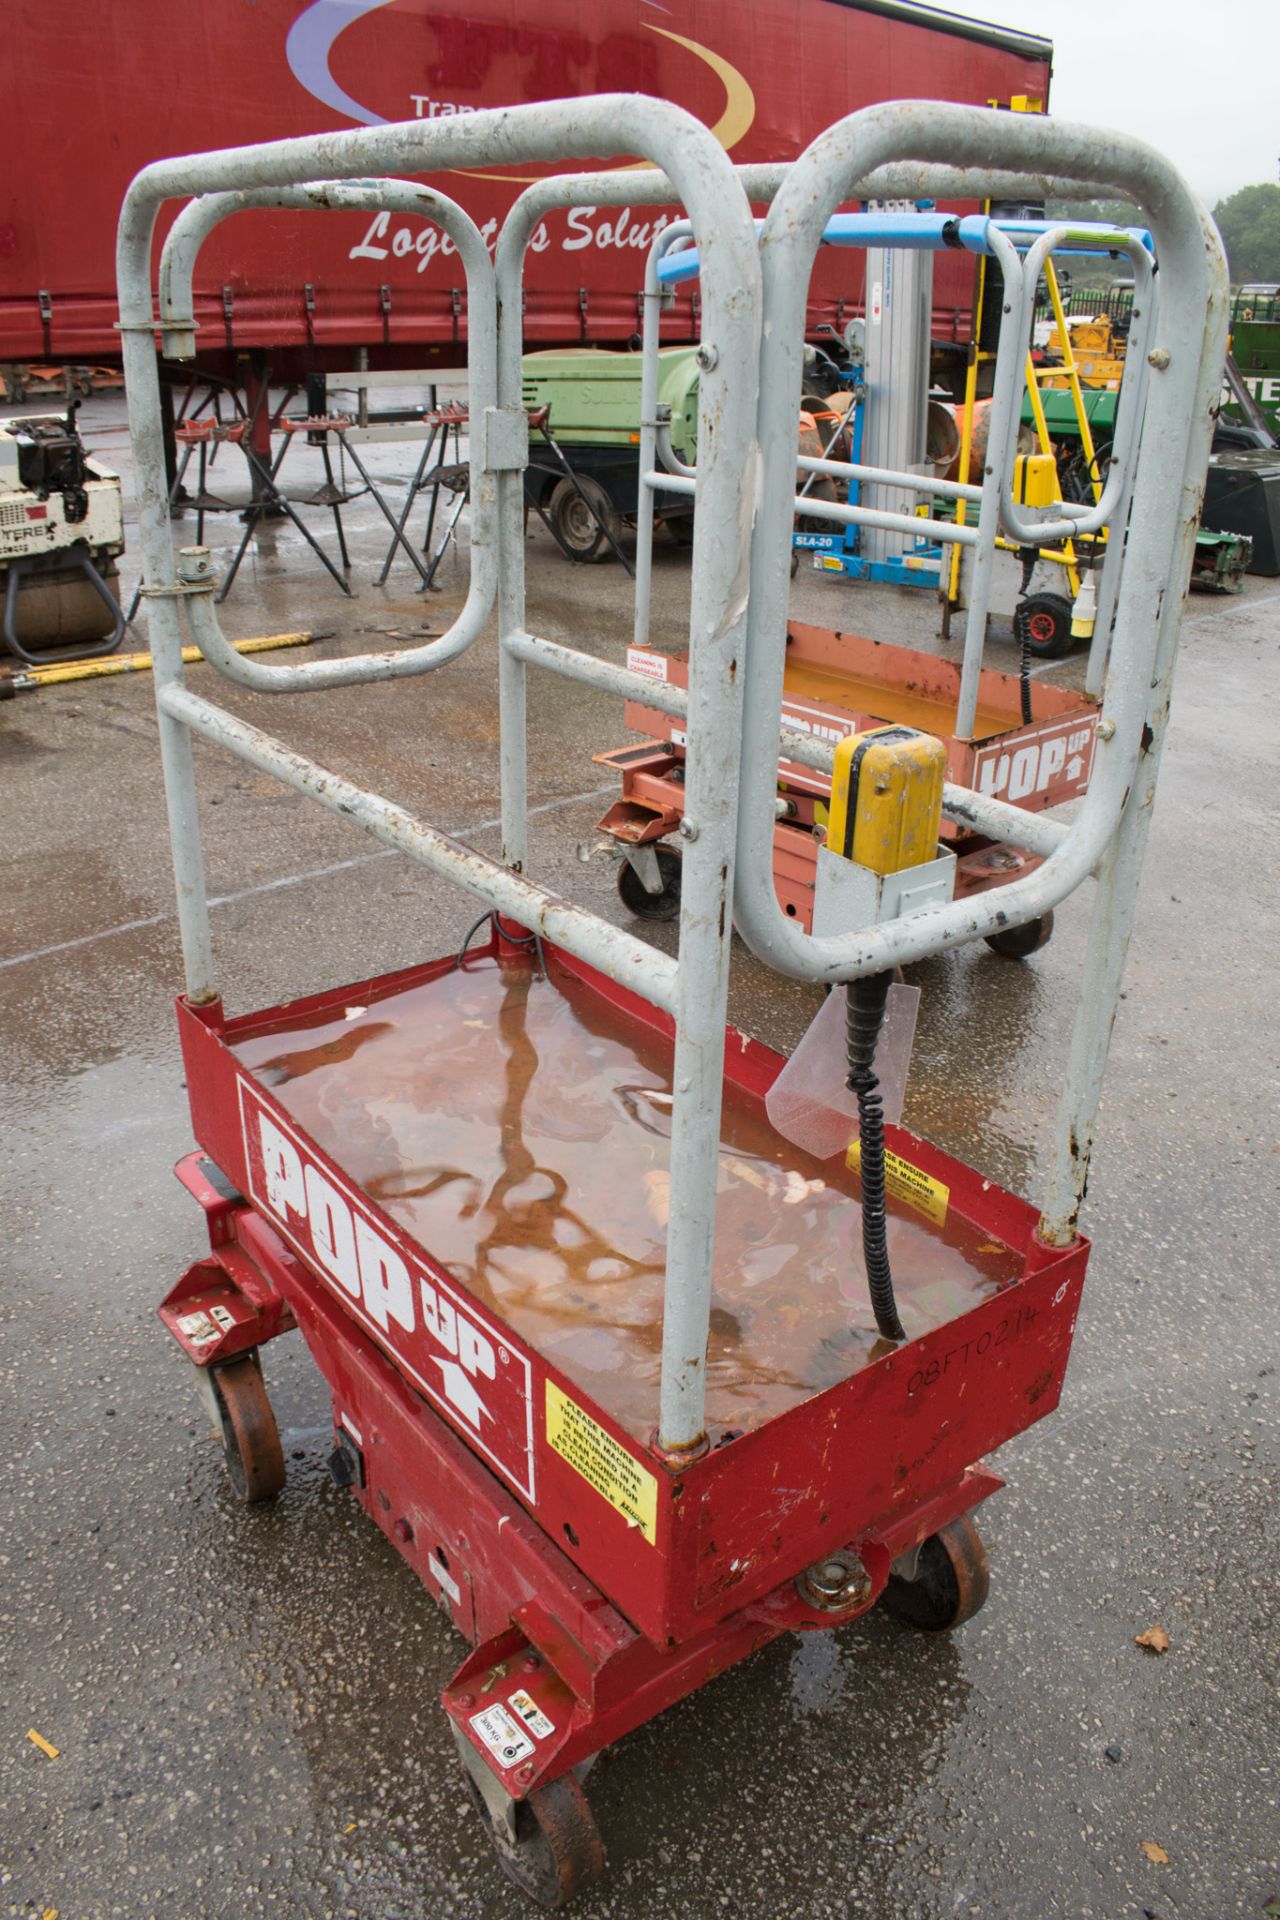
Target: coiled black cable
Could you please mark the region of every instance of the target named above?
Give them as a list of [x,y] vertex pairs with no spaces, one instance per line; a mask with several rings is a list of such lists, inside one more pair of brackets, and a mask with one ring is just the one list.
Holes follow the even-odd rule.
[[[1031,653],[1029,644],[1030,625],[1021,603],[1013,615],[1013,628],[1020,647],[1019,673],[1021,718],[1024,726],[1032,722],[1032,708],[1030,679]],[[1020,595],[1023,602],[1029,592],[1039,549],[1023,548],[1020,552],[1022,567]]]
[[866,976],[847,983],[846,1000],[848,1086],[858,1100],[859,1117],[863,1252],[869,1292],[877,1327],[884,1337],[895,1341],[907,1338],[897,1311],[887,1245],[883,1103],[873,1061],[882,1026],[891,973]]
[[1032,722],[1032,710],[1030,676],[1031,657],[1029,644],[1030,626],[1029,620],[1020,607],[1014,618],[1014,626],[1020,645],[1019,672],[1021,721],[1025,726]]

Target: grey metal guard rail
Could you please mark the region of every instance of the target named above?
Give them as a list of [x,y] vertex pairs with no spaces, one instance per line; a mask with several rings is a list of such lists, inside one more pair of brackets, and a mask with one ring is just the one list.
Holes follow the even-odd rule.
[[[965,485],[842,461],[797,454],[796,465],[809,474],[876,480],[914,491],[985,505],[987,531],[980,535],[978,524],[965,527],[795,496],[794,511],[825,515],[836,522],[893,526],[909,532],[930,530],[954,544],[986,545],[972,586],[955,726],[961,736],[972,730],[979,696],[987,622],[987,610],[1004,459],[1012,463],[1020,385],[1005,377],[999,405],[993,408],[992,438],[1004,451],[986,462],[982,487]],[[681,245],[692,230],[688,222],[674,223],[654,239],[646,261],[640,449],[641,511],[638,519],[634,633],[637,645],[648,644],[649,589],[653,535],[653,495],[659,486],[692,488],[697,471],[676,456],[668,427],[657,419],[659,265],[666,252]],[[946,781],[943,802],[947,817],[1002,843],[1045,855],[1059,845],[1067,830],[1062,824]],[[998,234],[993,249],[1009,294],[1000,328],[1001,367],[1021,370],[1029,315],[1022,298],[1023,267],[1008,239]],[[829,773],[833,764],[833,748],[780,728],[780,746],[788,758]],[[665,704],[677,714],[680,690],[659,682],[643,695],[649,706]],[[969,190],[987,190],[987,182],[960,174]],[[949,174],[945,191],[957,193],[956,174]],[[934,191],[941,195],[945,187],[935,180]],[[665,472],[656,468],[655,451]]]
[[[520,310],[524,262],[529,241],[546,212],[580,204],[669,204],[674,193],[670,181],[659,172],[620,176],[615,173],[569,175],[534,184],[514,203],[499,238],[495,262],[500,304],[505,312]],[[670,482],[655,472],[655,449],[664,436],[656,421],[648,425],[656,398],[653,358],[657,345],[657,263],[666,247],[693,232],[690,221],[676,221],[657,237],[646,260],[639,463],[642,474],[633,630],[637,645],[648,643],[653,481]],[[688,714],[686,690],[533,635],[516,622],[504,634],[503,657],[557,671],[624,698],[637,699],[683,720]],[[917,197],[929,191],[941,198],[1016,196],[1026,192],[1027,180],[1021,175],[894,163],[882,167],[856,188],[858,197]],[[949,818],[996,841],[1046,856],[1059,844],[1066,831],[1061,823],[947,782],[943,802]],[[832,748],[780,725],[777,744],[786,757],[828,774],[833,766]],[[787,169],[777,164],[737,167],[737,177],[753,201],[770,201]],[[505,405],[521,393],[520,345],[507,336],[500,377]],[[523,815],[504,828],[504,859],[524,861]],[[1036,189],[1076,198],[1090,191],[1083,183],[1054,176],[1036,182]],[[674,459],[668,443],[664,463],[691,494],[697,473]],[[980,657],[971,669],[972,701],[976,703]],[[962,498],[982,499],[981,488],[962,489]]]
[[[200,247],[220,223],[241,212],[283,209],[325,212],[380,209],[423,214],[439,224],[456,246],[466,277],[472,339],[471,392],[477,418],[496,402],[496,301],[491,261],[480,231],[463,209],[444,195],[410,181],[390,179],[348,183],[315,182],[298,187],[273,187],[207,194],[193,200],[176,218],[163,247],[159,275],[159,319],[165,353],[180,360],[195,352],[192,278]],[[412,648],[329,661],[311,661],[288,665],[259,662],[237,653],[223,634],[212,600],[193,595],[188,613],[193,639],[207,659],[229,678],[254,691],[268,693],[331,688],[377,678],[405,678],[440,667],[465,651],[489,620],[496,591],[498,560],[491,526],[497,498],[492,474],[480,463],[471,486],[472,564],[467,597],[461,612],[445,633]]]
[[[1116,521],[1121,503],[1128,491],[1129,461],[1136,442],[1146,388],[1144,347],[1154,321],[1155,264],[1146,246],[1128,237],[1122,248],[1133,265],[1135,277],[1135,306],[1141,321],[1131,345],[1136,350],[1132,363],[1126,358],[1125,374],[1119,391],[1111,462],[1099,498],[1090,506],[1061,503],[1058,520],[1028,521],[1012,498],[1010,448],[1003,475],[1000,506],[1002,523],[1011,538],[1025,544],[1042,544],[1057,539],[1077,538]],[[1041,236],[1028,251],[1021,276],[1019,328],[1023,338],[1029,334],[1038,282],[1046,260],[1072,233],[1066,222]]]
[[[672,1185],[664,1311],[660,1435],[672,1450],[697,1446],[702,1433],[727,980],[746,590],[754,467],[755,376],[760,326],[759,261],[748,204],[725,153],[701,124],[668,103],[625,94],[480,113],[448,123],[412,123],[194,156],[149,166],[132,184],[122,210],[117,249],[122,331],[138,487],[143,566],[151,588],[156,693],[188,993],[196,1004],[216,999],[190,737],[195,731],[313,797],[668,1009],[675,1017]],[[718,347],[719,369],[703,383],[704,418],[717,420],[716,444],[698,484],[706,532],[695,540],[689,717],[699,743],[687,792],[695,821],[678,963],[525,878],[524,666],[503,646],[500,674],[504,837],[510,866],[496,864],[231,715],[183,685],[179,600],[207,642],[208,559],[201,551],[177,562],[168,521],[149,277],[151,236],[158,207],[169,197],[302,185],[398,169],[416,173],[577,155],[642,156],[658,163],[695,221],[704,251],[704,326]],[[495,482],[501,630],[523,628],[522,489],[528,430],[519,394],[519,303],[504,312],[516,377],[473,421],[473,462]],[[379,661],[364,661],[360,678],[390,677]]]
[[[795,511],[830,522],[883,528],[977,550],[966,599],[965,640],[954,731],[961,738],[971,738],[978,708],[997,535],[1021,546],[1040,546],[1093,533],[1106,525],[1122,535],[1132,491],[1132,459],[1145,396],[1145,350],[1154,315],[1152,255],[1129,234],[1114,234],[1116,248],[1133,260],[1141,298],[1134,310],[1140,321],[1122,386],[1111,460],[1097,500],[1090,506],[1062,503],[1059,520],[1028,521],[1013,503],[1012,486],[1026,357],[1040,273],[1054,248],[1074,238],[1097,244],[1096,236],[1061,223],[1030,243],[1022,260],[1012,239],[990,220],[983,246],[1001,268],[1003,295],[987,450],[980,486],[797,453],[795,466],[810,477],[795,501]],[[648,629],[653,528],[653,493],[659,488],[689,491],[697,471],[676,455],[667,425],[655,419],[658,363],[657,301],[661,294],[661,262],[692,230],[679,222],[654,238],[646,266],[641,410],[641,504],[637,528],[635,633],[639,645]],[[817,475],[867,482],[978,506],[976,519],[962,523],[815,498],[808,488]],[[1091,650],[1088,690],[1096,695],[1107,651],[1123,538],[1112,540],[1102,570],[1095,644]],[[655,449],[665,473],[655,470]]]
[[[837,981],[883,970],[1043,915],[1093,872],[1098,878],[1087,958],[1040,1228],[1046,1242],[1065,1245],[1073,1236],[1087,1171],[1107,1046],[1119,992],[1167,707],[1225,345],[1226,273],[1217,231],[1174,168],[1140,142],[1077,125],[925,102],[900,102],[856,113],[817,138],[790,171],[770,210],[761,243],[766,325],[761,358],[759,429],[764,462],[760,531],[753,547],[735,915],[745,939],[769,965],[800,978]],[[783,914],[774,893],[770,870],[775,788],[773,745],[781,702],[787,608],[789,527],[794,489],[794,423],[800,395],[805,288],[823,226],[857,181],[904,151],[917,161],[1059,172],[1125,194],[1145,209],[1161,264],[1162,297],[1110,663],[1090,791],[1060,844],[1039,869],[992,892],[837,938],[808,937]]]
[[[1023,165],[1042,192],[1095,177],[1084,135],[1063,141],[1050,124],[928,105],[858,114],[818,140],[784,180],[758,251],[748,202],[729,162],[707,131],[677,108],[635,96],[608,96],[187,157],[147,168],[129,189],[118,239],[121,305],[145,573],[152,584],[155,679],[188,992],[196,1004],[215,999],[190,741],[195,731],[312,797],[663,1006],[675,1016],[671,1210],[665,1283],[659,1441],[677,1454],[701,1445],[735,843],[757,868],[741,874],[736,898],[752,910],[751,936],[768,946],[773,930],[753,913],[768,886],[799,378],[780,343],[795,281],[802,306],[809,273],[805,203],[843,197],[871,179],[893,178],[896,191],[1002,192]],[[525,631],[522,478],[527,441],[520,390],[519,281],[526,239],[524,195],[498,238],[497,402],[479,415],[477,461],[496,483],[504,865],[492,862],[184,687],[179,602],[207,638],[208,559],[202,550],[176,557],[168,521],[149,283],[150,238],[157,208],[168,196],[299,185],[398,167],[413,172],[591,153],[643,154],[666,173],[615,175],[611,191],[638,202],[674,197],[691,214],[703,257],[704,318],[691,628],[685,882],[676,962],[526,878],[524,673],[528,659],[628,693],[633,675],[571,648],[551,648]],[[1091,983],[1108,987],[1131,917],[1145,816],[1133,834],[1104,842],[1094,931],[1105,920],[1108,940],[1092,943],[1068,1093],[1086,1124],[1079,1138],[1086,1159],[1110,1017],[1086,1019]],[[1217,242],[1172,172],[1135,143],[1122,143],[1131,163],[1116,176],[1127,189],[1155,182],[1166,193],[1165,224],[1185,242],[1172,253],[1192,295],[1203,291],[1202,363],[1226,325]],[[965,929],[934,913],[830,946],[817,960],[783,951],[781,970],[837,979],[982,933],[980,912]],[[1179,401],[1201,421],[1178,441],[1190,472],[1207,443],[1209,378],[1189,382],[1180,360],[1193,344],[1185,331],[1170,341]],[[1155,722],[1154,744],[1132,787],[1149,793],[1159,741],[1159,674],[1155,706],[1129,687],[1114,695],[1109,739],[1135,737],[1142,712]],[[1165,523],[1183,502],[1155,484],[1147,522],[1135,511],[1135,537],[1161,557],[1189,564],[1189,547]],[[1156,666],[1171,665],[1178,617],[1173,597],[1154,606]],[[767,434],[763,516],[758,516],[757,390],[762,365],[780,389],[760,394],[759,422]],[[939,188],[941,146],[972,163]],[[761,262],[769,285],[770,334],[761,356]],[[768,836],[756,831],[759,776],[767,787]],[[1064,841],[1041,872],[1063,869]],[[1062,1223],[1046,1208],[1047,1238]],[[1199,265],[1186,236],[1197,226]]]

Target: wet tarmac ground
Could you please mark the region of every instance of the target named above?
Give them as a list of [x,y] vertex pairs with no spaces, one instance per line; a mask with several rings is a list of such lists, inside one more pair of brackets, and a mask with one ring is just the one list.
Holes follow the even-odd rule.
[[[608,1752],[588,1783],[610,1865],[582,1920],[846,1920],[1208,1920],[1265,1914],[1280,1896],[1279,1299],[1277,1292],[1276,735],[1280,582],[1253,579],[1243,599],[1191,599],[1125,997],[1117,1022],[1085,1222],[1095,1247],[1061,1410],[997,1456],[1009,1484],[980,1514],[993,1580],[987,1608],[949,1640],[917,1637],[879,1612],[838,1632],[778,1642]],[[180,1354],[154,1316],[158,1300],[202,1248],[203,1222],[170,1171],[191,1143],[171,1006],[181,982],[150,678],[140,673],[26,694],[0,709],[0,758],[7,825],[0,910],[0,1033],[6,1082],[0,1435],[0,1915],[236,1920],[256,1913],[375,1920],[514,1920],[529,1908],[503,1878],[468,1807],[439,1696],[465,1649],[409,1570],[327,1473],[329,1399],[298,1338],[273,1342],[264,1363],[290,1473],[279,1501],[251,1512],[237,1507]],[[241,1011],[451,951],[474,916],[473,903],[241,765],[197,747],[216,951],[229,1008]],[[1061,907],[1053,942],[1024,964],[971,948],[912,970],[924,994],[906,1122],[1016,1191],[1037,1197],[1086,928],[1086,894]],[[412,683],[268,701],[192,671],[192,683],[327,763],[496,852],[496,665],[492,634],[447,670]],[[386,530],[366,501],[348,512],[356,597],[345,602],[291,530],[264,530],[224,611],[232,636],[307,626],[337,629],[325,652],[368,650],[444,624],[465,593],[465,553],[444,563],[441,594],[419,597],[403,561],[376,590]],[[581,859],[612,789],[589,755],[627,739],[615,702],[535,680],[530,697],[534,876],[622,920],[608,859]],[[629,585],[617,564],[572,568],[537,527],[527,545],[533,630],[620,658],[630,625]],[[793,590],[800,617],[933,645],[933,601],[801,574]],[[732,1014],[746,1029],[787,1050],[804,1031],[817,996],[767,973],[737,949]],[[659,545],[654,638],[678,642],[687,599],[688,554]],[[90,440],[123,455],[120,401],[86,408]],[[1172,1643],[1161,1656],[1133,1644],[1157,1622]],[[379,449],[382,473],[407,471],[404,448]],[[221,556],[239,523],[210,522]]]

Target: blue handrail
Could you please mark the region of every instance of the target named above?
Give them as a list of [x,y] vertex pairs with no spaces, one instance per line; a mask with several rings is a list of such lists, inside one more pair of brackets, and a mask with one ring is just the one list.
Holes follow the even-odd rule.
[[[1044,219],[992,219],[988,216],[903,211],[835,214],[823,232],[823,245],[939,251],[960,250],[973,254],[989,254],[992,250],[988,232],[994,224],[1019,248],[1028,248],[1042,233],[1061,226],[1070,228],[1067,241],[1054,252],[1075,255],[1117,251],[1118,239],[1134,240],[1154,254],[1154,246],[1149,230],[1085,222]],[[675,285],[699,276],[700,268],[696,247],[669,253],[658,262],[657,275],[662,285]],[[763,221],[757,221],[757,234],[763,229]]]

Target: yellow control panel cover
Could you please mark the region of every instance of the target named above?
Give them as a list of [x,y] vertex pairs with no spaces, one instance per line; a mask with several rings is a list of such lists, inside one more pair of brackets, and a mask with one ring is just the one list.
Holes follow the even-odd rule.
[[884,876],[937,859],[947,750],[940,739],[904,726],[887,726],[844,737],[835,750],[827,845],[830,851]]
[[1061,498],[1056,462],[1053,455],[1041,453],[1016,457],[1014,465],[1013,496],[1016,503],[1034,508],[1044,508],[1052,505]]

